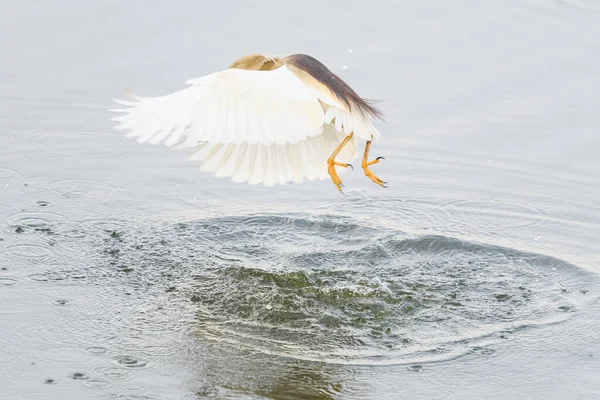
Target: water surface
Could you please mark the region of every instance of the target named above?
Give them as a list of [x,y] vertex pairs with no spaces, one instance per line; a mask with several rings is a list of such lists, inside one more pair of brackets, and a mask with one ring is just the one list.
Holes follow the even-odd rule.
[[[469,5],[456,1],[345,3],[345,7],[313,1],[291,4],[276,2],[165,3],[79,2],[64,0],[48,3],[30,0],[17,7],[2,6],[0,14],[0,182],[0,384],[8,399],[95,398],[109,399],[284,398],[597,398],[600,394],[600,308],[598,304],[600,263],[599,117],[600,7],[591,1],[510,1]],[[357,170],[344,175],[345,195],[327,181],[268,188],[234,184],[198,171],[198,166],[185,161],[186,152],[135,144],[113,131],[106,110],[125,87],[142,94],[161,94],[181,88],[185,80],[221,69],[241,55],[253,52],[281,55],[302,52],[318,57],[367,98],[381,99],[387,119],[371,152],[387,159],[372,169],[391,183],[387,190],[374,185]]]

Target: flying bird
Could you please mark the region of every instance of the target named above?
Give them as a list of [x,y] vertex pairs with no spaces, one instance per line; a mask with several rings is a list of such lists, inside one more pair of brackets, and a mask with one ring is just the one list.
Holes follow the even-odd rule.
[[125,114],[112,118],[119,123],[116,128],[127,131],[127,137],[136,138],[137,142],[162,143],[170,147],[195,149],[188,159],[201,162],[201,171],[213,171],[216,177],[230,177],[232,181],[269,186],[291,182],[300,184],[305,178],[309,180],[330,178],[341,192],[343,186],[337,167],[344,171],[359,154],[357,138],[364,139],[366,143],[362,160],[364,174],[378,185],[386,187],[386,183],[371,171],[370,167],[384,158],[369,159],[371,142],[381,136],[373,123],[375,119],[382,119],[382,113],[369,101],[362,98],[346,83],[319,61],[309,55],[297,54],[281,58],[260,54],[251,54],[238,59],[227,69],[187,81],[188,87],[160,97],[142,97],[130,93],[131,101],[113,100],[127,108],[109,110]]

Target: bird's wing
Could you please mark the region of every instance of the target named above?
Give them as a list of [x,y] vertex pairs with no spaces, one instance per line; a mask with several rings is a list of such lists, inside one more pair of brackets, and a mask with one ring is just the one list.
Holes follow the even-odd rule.
[[120,123],[116,128],[129,131],[126,136],[136,138],[138,142],[164,143],[168,146],[193,147],[202,142],[239,145],[244,144],[279,145],[294,144],[321,133],[324,120],[324,111],[318,99],[310,89],[284,66],[271,71],[258,71],[238,69],[229,69],[188,81],[191,86],[171,94],[159,97],[134,97],[133,101],[114,100],[129,108],[110,110],[125,113],[113,119]]
[[[336,129],[332,124],[325,124],[321,135],[307,138],[294,144],[286,144],[282,145],[274,144],[267,145],[258,143],[252,144],[245,143],[237,144],[203,143],[189,159],[201,162],[201,170],[215,172],[215,177],[230,177],[235,182],[247,182],[251,184],[262,184],[269,186],[291,182],[300,184],[305,178],[309,180],[329,178],[327,170],[327,159],[339,145],[346,135]],[[357,140],[353,138],[342,150],[336,158],[338,162],[349,163],[358,156]],[[346,170],[340,168],[339,173]]]
[[373,124],[371,116],[363,113],[353,111],[336,96],[328,86],[320,82],[305,71],[291,64],[289,68],[304,84],[325,106],[325,124],[332,123],[338,131],[343,132],[347,135],[353,132],[355,136],[369,140],[379,138],[380,134]]
[[358,113],[346,111],[337,106],[334,105],[327,107],[325,114],[325,123],[332,123],[338,131],[343,132],[347,135],[353,132],[355,136],[367,140],[378,139],[380,134],[369,117],[366,117]]

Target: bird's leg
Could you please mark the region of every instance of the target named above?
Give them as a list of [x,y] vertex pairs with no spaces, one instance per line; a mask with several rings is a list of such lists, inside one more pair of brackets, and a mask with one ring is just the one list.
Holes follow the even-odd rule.
[[362,162],[362,167],[366,176],[379,185],[383,187],[387,187],[385,182],[376,175],[370,170],[369,166],[379,163],[380,160],[385,159],[382,157],[378,157],[372,161],[368,161],[369,154],[371,145],[372,138],[371,136],[371,140],[367,141],[366,144]]
[[340,163],[335,161],[335,157],[337,157],[342,150],[345,145],[352,139],[354,133],[350,133],[342,142],[336,150],[330,156],[327,161],[328,168],[328,172],[334,184],[335,184],[339,191],[342,191],[342,182],[336,170],[335,166],[345,167],[349,167],[353,168],[351,164]]

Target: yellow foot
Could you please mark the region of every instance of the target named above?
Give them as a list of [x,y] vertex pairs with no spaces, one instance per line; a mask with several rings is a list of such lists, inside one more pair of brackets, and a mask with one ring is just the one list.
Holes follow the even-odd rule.
[[337,172],[335,166],[345,167],[345,168],[349,167],[353,169],[353,167],[351,164],[339,163],[335,161],[328,161],[328,172],[333,182],[341,193],[342,189],[343,186],[342,181]]
[[384,158],[382,157],[378,157],[375,160],[368,162],[365,161],[367,160],[363,160],[362,167],[366,176],[372,180],[372,181],[381,186],[387,188],[387,182],[386,182],[381,179],[370,170],[369,166],[379,163],[380,160],[384,160]]

